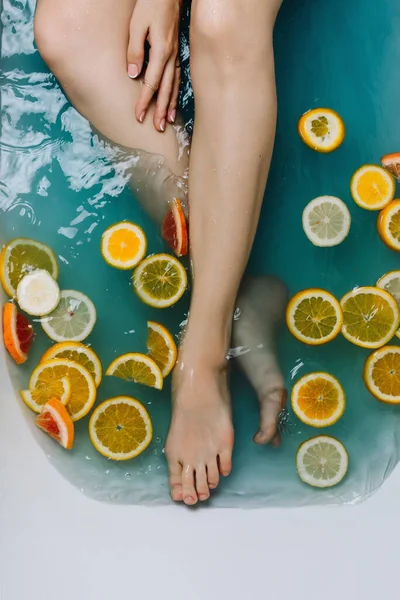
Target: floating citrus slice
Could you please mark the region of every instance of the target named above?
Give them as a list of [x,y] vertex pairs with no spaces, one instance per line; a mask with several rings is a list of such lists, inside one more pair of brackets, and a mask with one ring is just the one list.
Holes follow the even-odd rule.
[[389,172],[377,165],[364,165],[353,174],[350,185],[351,194],[355,202],[362,208],[369,210],[380,210],[387,206],[393,200],[395,193],[395,183],[393,178]]
[[56,398],[52,398],[43,406],[41,414],[36,419],[36,425],[66,449],[72,449],[74,441],[74,425],[68,412],[64,405]]
[[339,381],[334,377],[328,373],[322,372],[316,372],[304,376],[295,384],[292,390],[291,399],[293,411],[303,423],[315,427],[325,427],[330,426],[337,422],[344,413],[346,402],[345,393]]
[[178,199],[174,199],[172,202],[162,225],[162,236],[177,256],[183,256],[187,254],[188,250],[188,236],[186,220],[184,212],[181,203]]
[[338,335],[341,330],[342,324],[342,312],[339,303],[334,296],[325,290],[315,289],[307,289],[296,294],[289,302],[286,313],[286,319],[288,327],[293,336],[304,343],[311,345],[320,345],[328,342],[332,340]]
[[400,152],[395,153],[391,153],[386,155],[381,158],[381,163],[383,167],[387,170],[400,182]]
[[114,376],[125,380],[134,382],[161,390],[163,386],[163,377],[160,368],[153,359],[149,356],[138,353],[128,353],[117,358],[111,363],[106,372],[106,376]]
[[64,358],[80,364],[87,369],[94,379],[97,387],[100,385],[102,378],[102,364],[96,353],[90,347],[78,342],[61,342],[53,346],[45,352],[40,361],[42,363],[53,359]]
[[47,271],[38,269],[24,276],[19,282],[16,293],[17,301],[21,309],[30,315],[35,316],[45,316],[54,310],[57,306],[60,300],[60,291],[57,283]]
[[183,295],[187,286],[187,277],[186,272],[182,264],[173,256],[166,254],[156,254],[146,258],[142,262],[136,269],[133,276],[133,282],[135,290],[141,300],[150,306],[157,308],[165,308],[174,305]]
[[389,342],[395,334],[400,325],[400,316],[399,309],[395,300],[388,292],[382,289],[374,287],[361,287],[353,290],[344,296],[340,302],[343,313],[343,323],[342,332],[345,338],[354,344],[366,348],[380,348]]
[[150,444],[152,437],[152,425],[150,417],[144,406],[137,400],[123,395],[106,401],[96,407],[90,419],[89,428],[90,438],[95,448],[104,456],[110,459],[119,461],[132,459],[142,453]]
[[324,247],[329,247],[338,245],[346,238],[349,232],[351,223],[351,218],[350,213],[346,205],[338,198],[330,196],[321,196],[311,201],[304,210],[302,220],[303,224],[303,228],[308,238],[315,246]]
[[81,365],[65,359],[55,359],[44,363],[40,363],[35,369],[32,374],[29,383],[29,390],[34,401],[41,406],[47,402],[50,398],[55,397],[60,398],[59,393],[60,382],[63,378],[67,378],[71,385],[71,395],[68,401],[67,409],[73,421],[77,421],[87,415],[95,402],[97,391],[93,378],[87,370]]
[[60,295],[60,301],[56,309],[44,319],[42,319],[42,326],[46,334],[53,340],[57,342],[70,341],[74,341],[81,342],[89,336],[93,329],[96,322],[96,309],[92,301],[83,293],[73,290],[63,290]]
[[32,326],[26,317],[17,310],[15,304],[9,302],[4,305],[3,314],[3,335],[4,345],[16,363],[19,364],[26,362],[30,348],[32,344],[34,336],[34,331]]
[[313,487],[324,488],[331,487],[340,483],[346,474],[348,469],[348,455],[346,450],[342,443],[332,437],[323,435],[312,438],[306,441],[301,444],[297,452],[296,461],[298,473],[302,481]]
[[127,221],[123,221],[110,227],[103,233],[101,243],[101,253],[104,259],[109,265],[122,270],[132,269],[142,260],[146,253],[147,247],[147,240],[143,230],[137,225]]
[[35,412],[40,413],[44,405],[51,397],[55,397],[60,400],[61,403],[65,405],[69,402],[72,392],[72,387],[68,377],[63,377],[58,381],[52,382],[51,388],[51,392],[54,392],[54,396],[43,391],[35,390],[34,391],[26,390],[21,391],[21,396],[27,406]]
[[[395,271],[391,271],[386,274],[379,279],[377,283],[377,287],[385,290],[391,294],[397,303],[400,311],[400,270]],[[400,338],[400,329],[398,329],[396,333],[396,337]]]
[[345,136],[345,127],[342,119],[337,112],[327,108],[318,108],[306,112],[300,119],[298,125],[298,131],[301,138],[305,144],[317,152],[326,153],[332,152],[342,144]]
[[177,357],[177,350],[175,342],[169,331],[162,325],[149,320],[147,324],[148,328],[147,347],[149,352],[149,356],[154,360],[161,369],[163,377],[167,377],[175,365]]
[[385,346],[369,356],[365,364],[364,371],[364,381],[369,391],[380,401],[392,404],[400,404],[400,347],[396,346]]
[[396,251],[400,251],[400,200],[395,200],[379,213],[377,224],[378,232],[383,242],[391,249]]
[[3,249],[0,256],[0,279],[4,289],[10,297],[15,297],[18,284],[25,275],[37,269],[42,269],[47,271],[56,280],[59,272],[56,258],[54,252],[46,245],[31,239],[18,238],[9,242]]

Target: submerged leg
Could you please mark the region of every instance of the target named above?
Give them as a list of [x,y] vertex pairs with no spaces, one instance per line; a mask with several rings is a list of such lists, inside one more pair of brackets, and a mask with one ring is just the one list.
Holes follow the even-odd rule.
[[226,357],[229,345],[235,301],[254,238],[270,163],[275,132],[276,102],[272,32],[280,0],[238,0],[234,2],[211,0],[194,0],[192,7],[191,34],[191,70],[195,97],[196,113],[189,180],[191,245],[193,269],[193,290],[188,326],[174,375],[173,414],[166,450],[170,468],[173,498],[192,504],[209,497],[209,487],[214,487],[217,463],[222,476],[230,473],[233,442],[230,398],[228,393]]

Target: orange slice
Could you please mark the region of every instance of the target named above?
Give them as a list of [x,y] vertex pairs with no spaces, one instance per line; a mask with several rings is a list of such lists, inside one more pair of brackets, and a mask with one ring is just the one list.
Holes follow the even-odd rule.
[[395,183],[393,178],[389,172],[377,165],[364,165],[353,174],[350,185],[351,194],[357,205],[367,210],[380,210],[389,204],[393,200],[395,193]]
[[68,412],[64,405],[56,398],[51,398],[43,407],[41,414],[36,419],[36,425],[61,445],[64,449],[72,449],[74,441],[74,425]]
[[292,407],[295,413],[302,422],[308,425],[319,428],[333,425],[340,419],[344,412],[346,403],[345,393],[339,381],[334,377],[328,373],[322,372],[316,372],[304,376],[293,386],[291,397]]
[[370,392],[374,397],[383,402],[393,404],[400,404],[400,347],[396,346],[386,346],[372,353],[366,361],[364,369],[364,380],[367,387]]
[[163,378],[161,370],[154,360],[149,356],[138,353],[129,353],[120,356],[111,363],[106,372],[106,376],[114,376],[125,380],[134,382],[161,390],[163,386]]
[[317,289],[307,289],[296,294],[289,302],[286,313],[286,321],[289,329],[293,336],[303,343],[310,345],[320,345],[328,342],[332,340],[340,333],[343,319],[340,305],[334,296],[325,290]]
[[383,242],[391,249],[395,251],[400,251],[400,200],[396,199],[381,211],[378,217],[377,226],[378,232]]
[[365,348],[380,348],[389,342],[396,333],[400,323],[400,313],[396,300],[386,291],[379,288],[366,286],[354,289],[343,297],[340,303],[343,311],[343,323],[342,332],[343,336],[355,345]]
[[64,358],[78,363],[87,369],[94,379],[95,381],[96,387],[99,387],[102,379],[102,365],[100,360],[94,351],[90,347],[78,342],[61,342],[56,344],[46,351],[39,362],[46,362],[53,359],[60,358]]
[[21,364],[27,361],[30,348],[32,344],[34,336],[34,331],[32,326],[24,315],[19,312],[14,304],[9,302],[4,305],[3,314],[3,336],[4,344],[9,353],[17,364]]
[[181,203],[178,199],[174,199],[171,204],[166,216],[162,225],[162,236],[177,256],[183,256],[187,254],[188,250],[188,236],[186,220],[184,212]]
[[[70,381],[67,377],[63,377],[60,381],[54,383],[51,388],[54,395],[63,405],[67,404],[71,397],[72,390]],[[26,405],[32,410],[37,413],[41,413],[44,403],[49,399],[48,395],[44,401],[38,391],[22,390],[21,392],[21,396]]]
[[121,396],[104,401],[95,409],[90,419],[89,428],[90,438],[94,446],[101,454],[109,459],[120,461],[132,459],[140,454],[147,448],[151,441],[153,432],[150,416],[144,406],[137,400],[125,396]]
[[387,170],[400,182],[400,152],[395,153],[391,153],[386,155],[381,158],[381,163],[383,167]]
[[122,270],[132,269],[142,260],[146,253],[147,247],[147,239],[142,229],[137,225],[127,221],[123,221],[111,226],[103,233],[101,243],[101,253],[104,259],[109,265]]
[[315,151],[323,153],[328,153],[333,151],[341,145],[345,136],[345,127],[342,119],[337,112],[327,108],[318,108],[306,112],[300,119],[298,125],[298,133],[305,144]]
[[[35,369],[32,374],[29,383],[29,391],[35,403],[41,407],[52,397],[60,398],[60,394],[59,390],[61,381],[66,378],[69,380],[71,387],[71,395],[68,401],[67,408],[70,415],[73,421],[77,421],[87,415],[93,406],[96,398],[97,391],[94,380],[88,371],[81,364],[64,359],[55,359],[44,363],[40,363]],[[59,393],[54,393],[56,389]]]
[[168,330],[162,325],[152,321],[147,322],[148,329],[147,346],[149,355],[161,369],[163,377],[167,377],[175,365],[177,358],[177,348],[174,339]]

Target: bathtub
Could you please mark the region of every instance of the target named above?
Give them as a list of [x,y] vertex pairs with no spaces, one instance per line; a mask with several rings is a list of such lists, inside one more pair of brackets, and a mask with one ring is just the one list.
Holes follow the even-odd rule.
[[4,351],[0,347],[0,379],[2,386],[0,405],[0,600],[101,600],[111,598],[143,598],[147,600],[182,598],[218,600],[257,597],[305,600],[368,600],[383,597],[387,600],[398,598],[398,537],[400,486],[400,469],[395,470],[380,492],[364,503],[353,507],[329,508],[273,509],[246,511],[216,509],[148,508],[102,504],[88,499],[57,473],[33,438],[12,390],[4,363]]

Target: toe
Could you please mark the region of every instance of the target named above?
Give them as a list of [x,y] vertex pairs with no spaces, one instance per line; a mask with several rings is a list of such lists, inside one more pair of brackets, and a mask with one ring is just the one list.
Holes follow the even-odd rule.
[[207,474],[208,486],[210,490],[214,489],[218,486],[219,482],[219,474],[218,465],[216,459],[207,463]]
[[184,503],[188,505],[193,505],[197,503],[198,499],[197,494],[195,489],[194,478],[194,468],[187,464],[183,470],[182,479],[182,494]]
[[171,496],[173,500],[178,502],[183,500],[182,487],[182,467],[180,463],[176,462],[171,462],[173,463],[169,463],[169,483],[171,492]]
[[226,477],[230,474],[232,467],[232,462],[231,451],[225,450],[219,454],[218,458],[219,466],[219,470],[220,474]]
[[207,479],[206,467],[204,466],[206,465],[196,468],[196,488],[198,497],[200,501],[204,501],[208,499],[210,495]]
[[275,389],[262,398],[260,398],[260,423],[259,430],[254,437],[254,441],[258,444],[267,444],[274,440],[277,432],[277,426],[279,414],[286,404],[286,390],[282,389]]

